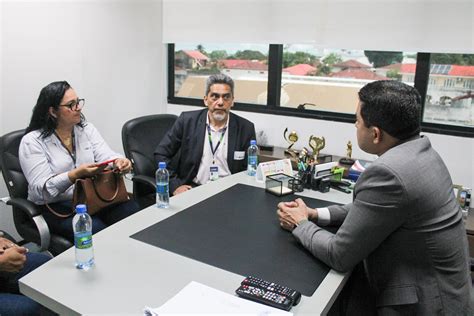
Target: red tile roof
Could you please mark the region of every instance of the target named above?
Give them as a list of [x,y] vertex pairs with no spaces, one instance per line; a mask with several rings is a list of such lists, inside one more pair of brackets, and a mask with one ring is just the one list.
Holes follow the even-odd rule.
[[335,73],[330,74],[331,77],[346,78],[362,79],[369,80],[385,80],[390,78],[378,75],[370,70],[353,68],[351,68]]
[[474,77],[474,66],[468,66],[452,65],[448,75],[453,76],[472,77]]
[[340,63],[334,64],[333,67],[346,68],[371,68],[371,66],[364,64],[356,60],[352,60],[352,59]]
[[199,60],[209,60],[209,58],[205,55],[199,51],[193,51],[183,50],[184,53],[194,59]]
[[[474,66],[449,65],[444,65],[432,64],[431,71],[432,74],[436,74],[440,75],[440,73],[433,73],[434,66],[448,66],[447,70],[449,70],[445,75],[461,77],[474,77]],[[416,64],[402,64],[398,63],[387,66],[381,68],[384,69],[397,69],[401,73],[415,73],[416,68]]]
[[304,76],[316,71],[317,69],[314,67],[310,65],[306,64],[299,64],[289,67],[283,69],[284,72],[288,72],[291,75],[299,75]]
[[416,64],[409,64],[395,63],[397,64],[393,64],[386,66],[380,68],[384,69],[388,69],[389,70],[394,69],[399,71],[399,73],[415,73],[416,68]]
[[220,60],[219,63],[223,68],[230,69],[240,69],[259,70],[266,71],[268,68],[268,66],[260,61],[244,60],[228,59],[230,60]]

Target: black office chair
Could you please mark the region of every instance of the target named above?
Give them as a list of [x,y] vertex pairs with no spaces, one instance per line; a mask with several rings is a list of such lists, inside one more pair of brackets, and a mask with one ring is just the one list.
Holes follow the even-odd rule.
[[[154,151],[166,133],[170,130],[177,118],[177,115],[167,114],[156,114],[135,118],[128,121],[123,125],[122,132],[122,141],[124,150],[126,157],[132,161],[134,173],[133,179],[133,193],[135,200],[139,203],[141,207],[147,207],[155,202],[156,191],[154,178],[157,167],[154,160]],[[173,162],[177,159],[173,157]]]
[[72,243],[63,237],[50,232],[48,226],[39,209],[36,205],[27,199],[28,193],[28,184],[20,165],[19,161],[18,152],[21,139],[24,134],[24,130],[17,130],[0,137],[0,164],[4,180],[8,189],[10,197],[6,204],[12,206],[13,216],[15,227],[19,235],[27,242],[32,242],[40,246],[40,251],[48,251],[54,256],[62,252],[72,246]]

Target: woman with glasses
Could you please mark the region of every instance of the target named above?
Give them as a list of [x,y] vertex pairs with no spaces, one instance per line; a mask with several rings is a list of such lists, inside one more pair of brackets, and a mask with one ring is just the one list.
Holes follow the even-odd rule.
[[[131,170],[131,162],[117,153],[111,150],[96,128],[90,123],[86,121],[82,111],[85,103],[84,99],[80,99],[73,88],[66,81],[52,82],[42,89],[34,108],[30,123],[20,144],[19,153],[21,167],[28,182],[28,199],[41,207],[43,211],[43,215],[51,231],[73,241],[72,216],[60,217],[49,210],[52,209],[55,213],[70,214],[72,207],[72,200],[75,181],[80,178],[90,177],[102,171],[105,166],[99,163],[109,160],[114,160],[114,165],[120,172],[125,173]],[[138,211],[138,205],[134,200],[109,207],[93,216],[93,234],[116,222]]]

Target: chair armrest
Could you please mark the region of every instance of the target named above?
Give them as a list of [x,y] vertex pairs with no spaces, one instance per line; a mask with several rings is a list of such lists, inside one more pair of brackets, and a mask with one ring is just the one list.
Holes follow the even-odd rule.
[[41,215],[41,214],[36,205],[32,202],[28,200],[19,198],[10,198],[5,204],[20,208],[21,209],[31,218],[35,216]]
[[132,179],[133,182],[135,183],[144,184],[155,190],[156,186],[154,179],[151,177],[143,175],[135,175]]
[[50,235],[49,228],[44,218],[38,208],[37,205],[30,201],[25,199],[15,198],[10,198],[6,204],[17,208],[21,210],[30,217],[30,218],[35,224],[39,234],[40,238],[40,251],[48,251],[51,236]]

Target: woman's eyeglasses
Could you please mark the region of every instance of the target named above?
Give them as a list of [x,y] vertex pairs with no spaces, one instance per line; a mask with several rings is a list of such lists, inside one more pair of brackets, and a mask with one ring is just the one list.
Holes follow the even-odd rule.
[[70,101],[69,103],[62,105],[60,104],[59,106],[69,107],[70,110],[75,111],[81,110],[84,107],[85,103],[85,99],[79,99],[78,97],[78,99]]

